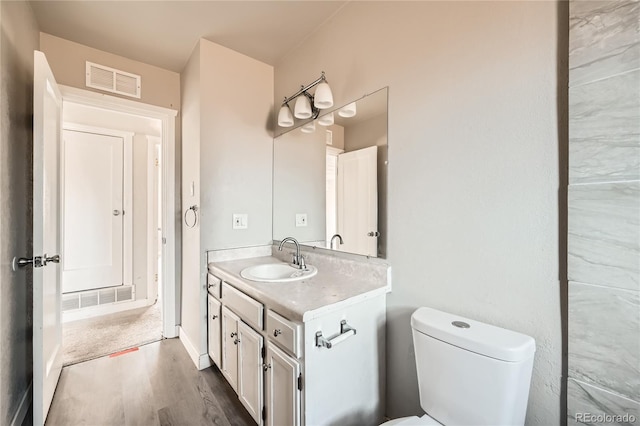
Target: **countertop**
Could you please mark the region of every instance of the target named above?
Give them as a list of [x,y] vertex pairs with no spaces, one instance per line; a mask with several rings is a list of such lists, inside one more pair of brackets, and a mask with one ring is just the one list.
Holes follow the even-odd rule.
[[360,266],[349,264],[343,265],[339,262],[324,261],[316,263],[308,262],[318,268],[317,275],[300,281],[284,283],[271,283],[250,281],[241,277],[240,273],[244,268],[264,263],[283,263],[279,258],[269,256],[209,263],[208,268],[209,272],[257,300],[265,304],[269,308],[291,320],[305,322],[330,312],[389,292],[391,288],[387,275],[387,268]]

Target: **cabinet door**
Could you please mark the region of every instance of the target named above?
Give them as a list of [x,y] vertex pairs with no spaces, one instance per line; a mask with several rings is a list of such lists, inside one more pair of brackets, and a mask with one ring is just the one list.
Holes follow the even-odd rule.
[[220,368],[221,366],[221,305],[219,301],[209,294],[208,297],[208,354],[215,364]]
[[238,334],[238,329],[239,317],[223,306],[221,310],[222,324],[222,372],[225,377],[236,393],[238,392],[237,388],[238,382],[238,345],[239,341]]
[[263,337],[240,320],[238,327],[239,340],[238,351],[238,393],[239,399],[257,423],[259,425],[263,424],[262,416],[263,400],[263,361],[262,357]]
[[298,426],[300,423],[300,400],[301,392],[298,388],[298,379],[300,372],[300,365],[297,360],[289,356],[269,342],[266,353],[266,358],[265,362],[268,367],[266,371],[266,396],[267,426],[278,426],[289,425]]

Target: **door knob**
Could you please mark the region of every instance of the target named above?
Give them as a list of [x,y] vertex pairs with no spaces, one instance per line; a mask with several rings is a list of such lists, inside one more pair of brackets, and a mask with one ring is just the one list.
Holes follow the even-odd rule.
[[212,320],[216,320],[214,319],[218,318],[218,315],[212,315]]
[[115,216],[119,216],[121,212],[118,210],[113,210],[113,215]]
[[367,235],[371,237],[378,237],[380,236],[380,232],[378,231],[370,231],[372,232],[368,232]]
[[46,254],[43,257],[43,265],[45,265],[50,262],[53,263],[60,263],[60,256],[58,255],[56,255],[49,257],[48,258]]

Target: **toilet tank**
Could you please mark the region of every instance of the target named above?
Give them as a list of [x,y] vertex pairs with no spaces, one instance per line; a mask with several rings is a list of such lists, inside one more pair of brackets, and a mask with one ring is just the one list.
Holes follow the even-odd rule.
[[526,335],[429,308],[419,308],[411,318],[421,405],[427,414],[444,425],[524,425],[535,350],[535,340]]

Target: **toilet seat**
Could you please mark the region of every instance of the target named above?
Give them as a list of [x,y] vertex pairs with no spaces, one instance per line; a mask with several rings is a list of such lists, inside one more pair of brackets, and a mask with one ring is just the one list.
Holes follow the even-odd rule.
[[426,414],[421,417],[413,416],[389,420],[381,425],[379,426],[442,426],[442,424],[437,421]]

